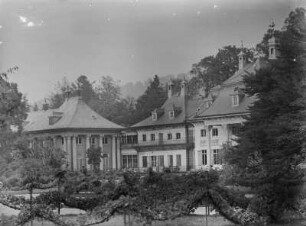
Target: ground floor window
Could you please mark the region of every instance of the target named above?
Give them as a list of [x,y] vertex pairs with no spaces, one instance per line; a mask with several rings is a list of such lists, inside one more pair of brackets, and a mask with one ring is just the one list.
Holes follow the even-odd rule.
[[176,164],[177,166],[181,166],[181,156],[182,155],[178,154],[176,156]]
[[142,157],[143,161],[143,166],[144,168],[148,167],[147,156],[144,156]]
[[173,155],[168,155],[168,163],[169,167],[172,167],[173,165]]
[[137,155],[124,155],[122,156],[123,164],[123,168],[136,168],[138,167],[137,160]]
[[164,165],[164,157],[165,156],[161,155],[159,157],[159,166],[163,167]]
[[222,159],[221,154],[219,149],[214,149],[213,152],[213,161],[215,165],[218,164],[222,164]]
[[207,150],[202,150],[202,165],[207,165]]
[[152,167],[156,167],[156,156],[151,156],[151,163]]

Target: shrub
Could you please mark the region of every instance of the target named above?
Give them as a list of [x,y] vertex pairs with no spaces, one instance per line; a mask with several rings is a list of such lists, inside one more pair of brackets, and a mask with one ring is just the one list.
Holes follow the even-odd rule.
[[10,187],[15,187],[20,185],[20,183],[19,179],[15,177],[12,177],[8,179],[7,182],[7,186]]

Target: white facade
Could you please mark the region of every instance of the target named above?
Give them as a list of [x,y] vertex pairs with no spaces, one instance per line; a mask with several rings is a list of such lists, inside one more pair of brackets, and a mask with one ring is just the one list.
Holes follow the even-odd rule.
[[[134,156],[137,156],[137,169],[143,171],[150,167],[155,171],[161,171],[165,168],[169,168],[178,171],[186,171],[187,165],[186,142],[186,131],[185,127],[181,125],[182,126],[168,126],[156,128],[152,127],[140,129],[138,129],[134,132],[125,133],[122,138],[126,141],[121,143],[121,150],[123,162],[123,168],[136,168],[133,162]],[[137,136],[137,143],[133,143],[131,137]]]
[[231,146],[236,144],[235,140],[237,137],[233,134],[233,130],[238,129],[244,120],[240,115],[236,117],[232,117],[215,119],[208,119],[193,123],[194,127],[195,139],[195,159],[194,163],[197,170],[201,169],[205,170],[211,167],[215,167],[220,168],[222,164],[222,158],[224,145],[230,144]]

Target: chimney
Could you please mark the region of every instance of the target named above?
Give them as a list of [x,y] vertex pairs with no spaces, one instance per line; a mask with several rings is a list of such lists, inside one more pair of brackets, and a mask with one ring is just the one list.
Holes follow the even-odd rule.
[[171,80],[170,80],[168,84],[168,98],[171,98],[173,95],[173,91],[174,85]]
[[245,67],[246,63],[246,57],[244,52],[243,51],[242,49],[241,51],[238,55],[239,63],[239,68],[237,69],[241,70]]
[[239,65],[238,70],[241,70],[245,67],[246,63],[246,58],[245,54],[243,50],[244,49],[243,45],[243,41],[241,39],[241,50],[239,54],[238,55]]
[[42,108],[43,111],[47,111],[49,109],[49,105],[46,101],[46,98],[44,101],[44,105],[43,103]]
[[184,79],[181,83],[181,90],[180,95],[183,96],[187,96],[187,86],[186,88],[187,84],[187,81]]

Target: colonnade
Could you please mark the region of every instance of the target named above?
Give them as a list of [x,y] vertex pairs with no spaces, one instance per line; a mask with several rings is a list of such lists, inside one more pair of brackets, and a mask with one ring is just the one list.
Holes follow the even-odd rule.
[[[121,169],[121,161],[120,140],[118,134],[95,134],[73,133],[67,134],[42,134],[38,136],[32,136],[29,143],[30,147],[34,147],[35,143],[41,145],[45,145],[46,140],[47,141],[51,142],[53,146],[57,148],[61,148],[66,154],[67,163],[67,168],[74,171],[81,170],[85,168],[90,171],[92,168],[90,164],[88,164],[88,158],[86,153],[88,149],[92,145],[96,147],[100,147],[102,153],[100,165],[100,169],[106,170],[115,169]],[[95,139],[95,143],[91,143],[91,139]]]

